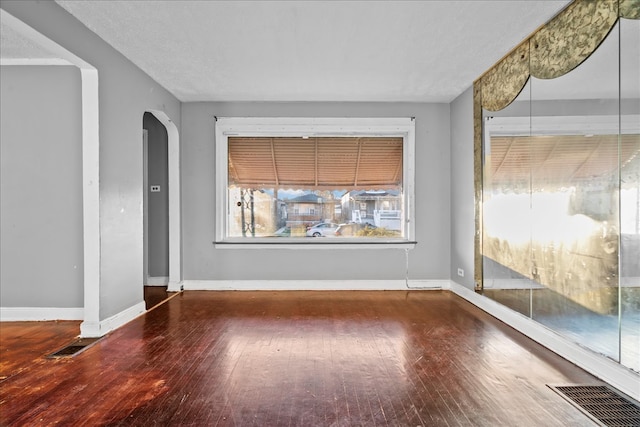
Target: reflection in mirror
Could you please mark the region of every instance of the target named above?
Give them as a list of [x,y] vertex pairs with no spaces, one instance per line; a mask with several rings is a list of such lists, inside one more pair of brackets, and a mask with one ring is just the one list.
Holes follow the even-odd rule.
[[532,260],[534,279],[544,287],[532,296],[532,318],[576,342],[618,361],[619,357],[618,308],[619,273],[618,252],[619,230],[619,108],[618,29],[617,25],[592,55],[574,70],[555,79],[545,80],[532,77],[531,116],[533,140],[532,146],[535,165],[532,169]]
[[[621,157],[620,183],[620,234],[621,238],[620,251],[621,272],[620,277],[621,346],[620,355],[620,363],[640,373],[640,130],[632,128],[628,131],[623,128],[623,139],[628,142],[631,155]],[[620,24],[621,42],[620,46],[621,66],[620,82],[621,94],[621,117],[635,118],[635,126],[640,128],[640,55],[640,20],[621,19]]]
[[[529,317],[531,316],[531,290],[540,287],[531,277],[531,266],[529,253],[531,213],[530,209],[531,165],[528,160],[530,149],[529,127],[530,95],[530,84],[527,83],[516,99],[508,107],[496,112],[483,110],[484,137],[483,152],[483,256],[483,294]],[[518,121],[518,131],[513,131],[513,121]]]
[[594,53],[574,70],[560,77],[544,80],[532,77],[518,97],[506,108],[497,112],[483,111],[482,218],[482,290],[483,294],[531,318],[579,344],[611,358],[636,371],[640,371],[640,81],[640,51],[640,21],[621,19]]

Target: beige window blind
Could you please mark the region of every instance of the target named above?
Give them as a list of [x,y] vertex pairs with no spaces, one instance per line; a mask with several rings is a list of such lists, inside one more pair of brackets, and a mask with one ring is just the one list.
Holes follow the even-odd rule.
[[228,157],[229,185],[258,188],[313,189],[402,189],[403,138],[395,137],[228,137]]

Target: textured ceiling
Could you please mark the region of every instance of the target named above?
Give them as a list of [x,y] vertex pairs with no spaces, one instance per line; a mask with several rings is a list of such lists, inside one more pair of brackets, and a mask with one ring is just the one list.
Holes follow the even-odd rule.
[[39,45],[12,28],[10,25],[4,25],[4,21],[0,27],[1,57],[3,61],[10,60],[41,59],[52,59],[57,58],[56,54]]
[[478,76],[567,4],[568,0],[514,1],[302,1],[76,1],[56,0],[59,4],[148,74],[182,101],[380,101],[449,102],[470,86]]

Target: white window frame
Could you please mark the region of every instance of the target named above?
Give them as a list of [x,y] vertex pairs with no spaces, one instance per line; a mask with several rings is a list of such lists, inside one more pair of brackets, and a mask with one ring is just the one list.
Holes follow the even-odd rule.
[[[274,247],[283,248],[339,249],[356,248],[413,248],[415,244],[415,193],[415,118],[297,118],[255,117],[217,117],[215,122],[216,212],[215,223],[216,227],[215,248],[237,248],[241,249]],[[231,238],[226,235],[229,208],[228,196],[228,137],[248,137],[403,137],[403,179],[402,184],[404,217],[402,238],[387,239],[355,238],[306,239],[297,238],[263,237],[259,239]]]

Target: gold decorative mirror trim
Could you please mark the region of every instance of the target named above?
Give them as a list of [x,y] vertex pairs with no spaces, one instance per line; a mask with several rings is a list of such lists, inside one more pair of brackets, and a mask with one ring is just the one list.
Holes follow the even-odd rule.
[[640,19],[640,0],[619,0],[619,16],[623,18],[629,19],[633,19],[637,20]]
[[526,43],[518,47],[483,76],[481,81],[482,99],[482,106],[486,109],[492,111],[498,111],[507,107],[518,95],[525,85],[529,77],[529,45]]
[[559,77],[569,72],[581,64],[596,50],[612,29],[620,17],[630,19],[640,19],[640,0],[575,0],[556,16],[527,39],[481,76],[482,107],[490,111],[498,111],[507,107],[518,95],[531,75],[541,79],[550,79]]
[[474,205],[475,213],[475,228],[474,245],[475,249],[474,268],[474,275],[475,291],[482,291],[483,275],[482,248],[483,237],[482,229],[479,225],[483,223],[482,214],[482,196],[483,186],[482,181],[483,177],[482,128],[482,83],[476,82],[473,87],[473,106],[474,128],[474,179],[475,201]]
[[531,59],[530,70],[531,75],[541,79],[551,79],[559,77],[569,72],[578,66],[592,54],[612,29],[618,18],[618,0],[580,0],[571,4],[559,15],[544,26],[530,38],[529,42]]

